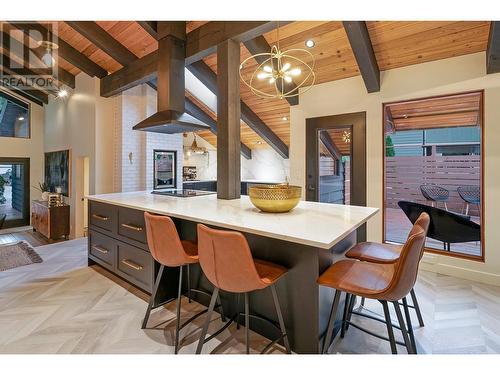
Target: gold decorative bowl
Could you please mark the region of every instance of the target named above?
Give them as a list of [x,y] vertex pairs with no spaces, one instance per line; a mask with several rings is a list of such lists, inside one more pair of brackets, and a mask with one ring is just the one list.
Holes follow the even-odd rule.
[[300,200],[302,187],[285,184],[278,184],[274,185],[254,185],[249,188],[249,196],[252,204],[262,211],[273,213],[282,213],[287,212],[296,207]]

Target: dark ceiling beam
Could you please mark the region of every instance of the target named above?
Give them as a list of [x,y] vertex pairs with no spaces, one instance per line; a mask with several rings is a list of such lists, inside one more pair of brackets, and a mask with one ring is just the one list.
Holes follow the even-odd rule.
[[[232,39],[240,42],[244,42],[269,31],[276,28],[276,22],[261,22],[257,21],[241,22],[231,22],[213,21],[205,24],[187,34],[186,51],[186,57],[185,62],[186,66],[191,64],[215,52],[218,44],[222,41]],[[156,76],[158,52],[154,51],[149,54],[133,62],[134,66],[128,65],[119,70],[108,75],[101,80],[101,96],[106,97],[115,95],[129,88],[150,81],[152,77]],[[140,66],[140,72],[136,71]]]
[[[10,84],[7,80],[2,80],[1,85],[13,91],[27,99],[41,106],[44,104],[48,104],[48,94],[45,93],[34,87],[24,89]],[[7,68],[9,61],[8,57],[4,56],[0,56],[4,65],[0,67],[2,71],[6,74],[16,77],[22,78],[20,74],[24,76],[29,75],[33,75],[32,72],[27,69],[26,68],[19,72],[17,68],[15,73]]]
[[[186,98],[185,105],[185,109],[188,114],[196,118],[201,121],[210,126],[210,131],[215,135],[217,135],[217,122],[202,109],[198,106],[192,101],[188,98]],[[242,142],[241,142],[240,146],[241,148],[240,153],[247,159],[252,159],[251,149]]]
[[[201,108],[197,105],[190,99],[186,97],[185,100],[185,110],[188,114],[209,126],[210,126],[210,131],[215,135],[217,135],[217,122],[208,114]],[[241,154],[247,159],[251,159],[251,149],[243,143],[241,141]],[[155,79],[147,83],[149,86],[155,90],[157,90],[157,83],[156,79]]]
[[216,52],[218,44],[229,39],[242,43],[275,29],[278,24],[274,21],[211,21],[195,29],[188,34],[186,45],[186,65],[191,64],[208,56]]
[[492,21],[490,27],[489,36],[486,54],[486,66],[487,74],[498,73],[500,72],[500,21]]
[[[1,45],[6,53],[12,53],[24,61],[24,58],[25,57],[15,52],[23,51],[22,43],[16,39],[12,38],[6,33],[2,32],[0,39],[1,41]],[[75,89],[75,76],[64,69],[58,66],[57,76],[54,77],[61,83],[66,85],[71,88]],[[28,50],[33,53],[40,61],[45,52],[45,50],[41,48],[37,48]]]
[[331,156],[337,160],[341,160],[342,155],[340,151],[334,143],[331,138],[327,131],[323,130],[324,131],[320,131],[320,140],[331,155]]
[[144,30],[150,34],[153,38],[158,39],[157,26],[157,21],[137,21],[137,22]]
[[[289,157],[289,151],[288,147],[243,101],[240,101],[241,109],[241,119],[256,133],[278,153],[285,159]],[[217,96],[217,76],[205,62],[199,61],[187,67],[190,72],[197,78],[213,93]]]
[[91,21],[65,21],[67,24],[91,42],[100,49],[122,65],[125,66],[136,60],[138,57],[127,48],[115,39],[105,30],[95,22]]
[[[253,39],[243,42],[248,51],[253,55],[264,53],[270,53],[271,47],[267,42],[264,36],[260,35]],[[297,89],[295,83],[291,82],[292,83],[285,83],[285,92],[293,92]],[[299,97],[297,96],[285,98],[291,106],[298,105],[299,103]],[[268,60],[268,56],[264,55],[256,56],[255,59],[259,65]]]
[[[63,40],[57,37],[58,51],[59,56],[87,74],[92,77],[97,76],[95,77],[101,78],[105,77],[108,73],[107,71]],[[54,38],[51,32],[47,30],[44,26],[36,22],[27,24],[28,23],[20,23],[10,22],[11,25],[21,30],[26,34],[29,35],[29,30],[38,30],[42,35],[46,35],[51,40]]]
[[358,65],[361,74],[368,92],[376,92],[380,91],[380,72],[369,35],[365,21],[343,21],[343,25],[348,37],[350,44]]

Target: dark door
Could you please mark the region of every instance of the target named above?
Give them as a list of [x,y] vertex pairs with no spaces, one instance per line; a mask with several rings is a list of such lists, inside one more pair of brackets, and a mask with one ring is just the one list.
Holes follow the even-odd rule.
[[[306,120],[306,200],[329,203],[366,206],[366,112],[354,113],[310,118]],[[364,225],[358,231],[358,242],[366,240],[366,229]]]
[[2,157],[0,160],[0,229],[29,225],[29,201],[30,197],[29,182],[30,171],[29,170],[29,158],[8,158]]

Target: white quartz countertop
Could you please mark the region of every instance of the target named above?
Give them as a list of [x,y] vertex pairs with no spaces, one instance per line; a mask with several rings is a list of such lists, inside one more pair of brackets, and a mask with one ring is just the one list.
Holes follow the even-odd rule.
[[95,201],[172,216],[178,218],[240,231],[325,249],[329,249],[344,238],[378,212],[377,208],[341,205],[301,201],[297,207],[290,212],[279,214],[263,213],[253,206],[248,196],[243,196],[239,199],[231,200],[218,200],[216,194],[192,197],[175,197],[155,195],[147,191],[136,192],[117,193],[87,196],[89,200]]

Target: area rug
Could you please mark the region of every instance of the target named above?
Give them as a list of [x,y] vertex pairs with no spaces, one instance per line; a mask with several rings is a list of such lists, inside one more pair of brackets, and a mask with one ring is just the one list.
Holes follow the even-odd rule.
[[32,246],[26,241],[21,241],[0,246],[0,271],[4,271],[10,269],[34,263],[40,263],[43,261],[41,257],[36,252]]

